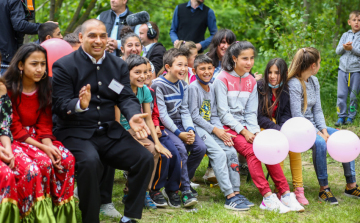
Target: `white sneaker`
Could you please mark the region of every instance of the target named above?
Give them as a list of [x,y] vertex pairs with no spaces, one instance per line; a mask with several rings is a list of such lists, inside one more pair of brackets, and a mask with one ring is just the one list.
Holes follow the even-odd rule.
[[76,186],[74,189],[73,195],[74,194],[73,196],[79,200],[78,193],[78,189]]
[[112,217],[115,218],[119,218],[123,216],[115,209],[115,208],[113,203],[110,203],[106,204],[101,204],[100,209],[100,213],[106,216]]
[[303,212],[305,211],[304,207],[297,201],[296,196],[292,191],[289,196],[281,197],[281,202],[286,206],[292,211]]
[[213,183],[217,183],[217,180],[215,174],[213,170],[213,168],[207,168],[205,175],[204,174],[203,179]]
[[264,210],[275,211],[279,212],[281,214],[286,213],[291,211],[288,207],[281,203],[281,201],[277,198],[276,194],[271,194],[269,198],[265,199],[264,197],[262,202],[260,205],[260,209]]
[[196,187],[197,189],[200,185],[196,183],[194,183],[190,181],[190,186],[195,189]]

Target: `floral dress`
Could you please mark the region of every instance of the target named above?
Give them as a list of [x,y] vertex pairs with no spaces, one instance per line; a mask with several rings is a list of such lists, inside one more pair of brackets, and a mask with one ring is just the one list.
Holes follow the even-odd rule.
[[[41,208],[46,205],[43,200],[44,195],[41,189],[41,175],[39,169],[36,164],[29,159],[28,156],[13,144],[12,143],[12,148],[15,159],[15,164],[13,169],[11,170],[4,162],[0,161],[0,222],[16,223],[21,221],[26,222],[35,220],[34,216],[36,212],[44,210],[42,214],[46,216],[46,209]],[[13,141],[12,135],[10,131],[10,126],[12,122],[12,105],[9,96],[7,94],[0,96],[0,136],[8,136]],[[45,219],[47,220],[54,219],[52,212],[49,212],[50,218]]]
[[[14,154],[20,151],[30,160],[35,163],[38,168],[41,179],[40,188],[37,190],[42,193],[42,197],[34,200],[43,200],[46,205],[45,209],[50,211],[53,215],[37,215],[42,213],[34,213],[31,219],[36,219],[35,222],[60,222],[69,223],[76,222],[75,207],[75,202],[73,197],[75,166],[75,157],[52,135],[51,105],[47,106],[46,110],[39,110],[39,104],[37,94],[29,95],[21,94],[21,102],[16,106],[13,99],[13,119],[11,129],[14,139],[13,145],[16,147]],[[46,138],[50,138],[54,146],[60,150],[62,156],[60,164],[62,168],[58,169],[53,166],[51,160],[45,152],[38,148],[30,144],[23,142],[30,137],[41,143],[41,139]],[[24,211],[29,211],[28,205],[24,207]],[[11,98],[11,92],[9,94]]]

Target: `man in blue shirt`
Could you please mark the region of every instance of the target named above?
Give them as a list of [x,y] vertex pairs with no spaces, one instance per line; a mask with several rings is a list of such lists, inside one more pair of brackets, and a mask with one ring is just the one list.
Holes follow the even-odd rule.
[[[175,9],[173,17],[172,25],[170,31],[170,35],[171,39],[175,46],[179,40],[192,41],[196,43],[197,48],[200,53],[207,48],[210,44],[213,37],[217,31],[216,18],[213,10],[203,4],[205,0],[190,0],[189,2],[178,5]],[[205,37],[206,27],[210,32],[210,36],[206,40]]]

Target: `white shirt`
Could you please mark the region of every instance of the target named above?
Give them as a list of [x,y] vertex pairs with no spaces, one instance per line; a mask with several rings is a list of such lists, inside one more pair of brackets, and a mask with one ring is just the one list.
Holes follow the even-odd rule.
[[146,57],[147,53],[149,52],[151,48],[155,43],[152,43],[144,47],[143,48],[143,57]]
[[[110,38],[114,39],[118,41],[117,42],[118,47],[117,47],[120,51],[121,47],[121,40],[118,40],[117,39],[118,33],[118,28],[120,21],[120,17],[122,17],[126,15],[128,11],[127,7],[126,9],[123,13],[119,14],[119,16],[118,17],[114,11],[111,12],[114,13],[116,15],[116,19],[115,19],[114,23],[110,36]],[[100,20],[100,15],[96,18],[99,20]],[[111,54],[116,55],[116,53],[115,51]]]

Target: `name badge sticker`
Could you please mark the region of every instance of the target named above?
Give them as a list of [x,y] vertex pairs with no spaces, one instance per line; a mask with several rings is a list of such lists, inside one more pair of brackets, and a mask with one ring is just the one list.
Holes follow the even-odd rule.
[[117,81],[113,79],[109,85],[108,87],[112,90],[118,94],[120,94],[124,87],[124,85],[123,85]]

